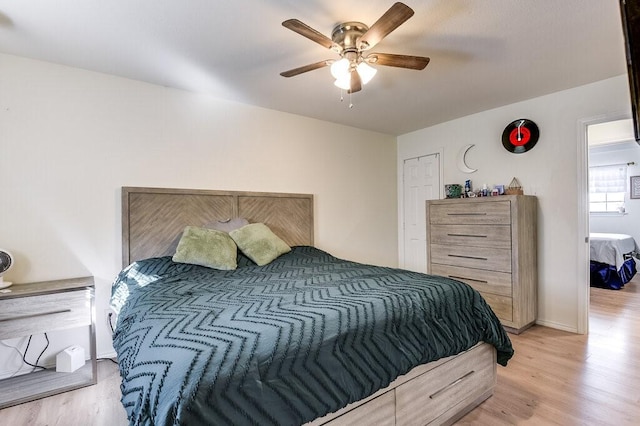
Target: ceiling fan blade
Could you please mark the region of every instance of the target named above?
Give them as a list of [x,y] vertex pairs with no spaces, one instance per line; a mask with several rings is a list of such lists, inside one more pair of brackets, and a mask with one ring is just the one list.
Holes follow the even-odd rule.
[[414,12],[411,8],[401,2],[397,2],[381,17],[379,18],[359,40],[359,48],[362,50],[366,50],[371,48],[381,41],[381,40],[398,27],[412,16],[413,16]]
[[359,74],[355,68],[351,71],[350,85],[350,89],[346,92],[350,93],[354,93],[360,91],[362,88],[362,83],[361,78]]
[[430,61],[430,58],[426,57],[380,53],[372,53],[366,57],[366,61],[373,64],[418,70],[424,69]]
[[333,61],[329,60],[322,61],[307,65],[286,71],[280,73],[281,76],[286,77],[290,77],[298,75],[303,73],[321,68],[329,65]]
[[296,19],[290,19],[283,22],[282,25],[287,28],[317,43],[329,49],[331,49],[333,45],[333,41],[329,38],[316,30],[312,28],[300,21]]

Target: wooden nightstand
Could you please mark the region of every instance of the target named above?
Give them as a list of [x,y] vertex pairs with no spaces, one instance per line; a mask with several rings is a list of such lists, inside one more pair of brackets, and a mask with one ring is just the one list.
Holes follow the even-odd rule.
[[0,293],[0,340],[22,337],[52,331],[84,327],[88,328],[90,345],[90,360],[82,367],[71,373],[57,373],[55,367],[6,379],[0,381],[0,409],[78,388],[95,384],[97,380],[97,371],[94,304],[94,283],[93,276],[61,280],[12,285],[10,293]]

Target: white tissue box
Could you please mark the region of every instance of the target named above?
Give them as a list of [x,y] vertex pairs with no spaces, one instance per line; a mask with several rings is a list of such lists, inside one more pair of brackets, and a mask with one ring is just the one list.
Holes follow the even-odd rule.
[[67,348],[56,355],[56,372],[62,372],[71,373],[84,366],[85,362],[85,355],[84,348],[80,346],[75,345]]

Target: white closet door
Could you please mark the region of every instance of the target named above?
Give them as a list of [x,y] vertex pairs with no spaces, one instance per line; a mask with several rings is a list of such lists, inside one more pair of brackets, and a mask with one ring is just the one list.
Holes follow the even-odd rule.
[[403,168],[404,220],[404,257],[403,268],[419,272],[426,272],[426,234],[425,211],[425,201],[439,198],[440,179],[439,162],[439,154],[434,154],[426,156],[405,160]]

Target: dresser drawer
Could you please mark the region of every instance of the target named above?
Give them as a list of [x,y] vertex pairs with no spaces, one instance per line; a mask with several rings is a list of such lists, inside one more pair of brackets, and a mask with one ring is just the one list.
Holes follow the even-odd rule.
[[[431,370],[416,378],[396,388],[396,425],[416,425],[435,424],[440,423],[436,420],[444,413],[457,407],[466,405],[489,390],[496,383],[491,378],[495,371],[495,356],[493,348],[487,344],[472,349],[468,352],[445,363],[442,367],[435,370]],[[470,355],[472,351],[481,353],[481,357],[473,359]],[[425,395],[425,398],[417,398],[416,395]],[[473,388],[473,392],[468,391]]]
[[511,249],[511,229],[509,225],[434,225],[429,228],[429,237],[431,244],[458,245],[478,247],[487,247]]
[[501,201],[497,202],[484,202],[440,204],[429,204],[429,220],[431,224],[448,224],[452,225],[465,224],[475,225],[486,224],[491,224],[510,225],[511,221],[510,205],[510,201]]
[[92,321],[91,308],[91,290],[82,290],[32,296],[12,299],[0,300],[0,340],[40,333],[44,330],[51,331],[90,325]]
[[482,292],[511,297],[512,295],[512,275],[509,273],[478,269],[472,269],[455,266],[436,264],[432,264],[430,273],[455,279],[467,283],[475,289]]
[[441,264],[469,268],[480,269],[511,273],[511,249],[486,248],[431,244],[430,257],[431,264]]
[[513,321],[513,299],[510,297],[493,294],[480,291],[480,293],[499,319],[502,321]]

